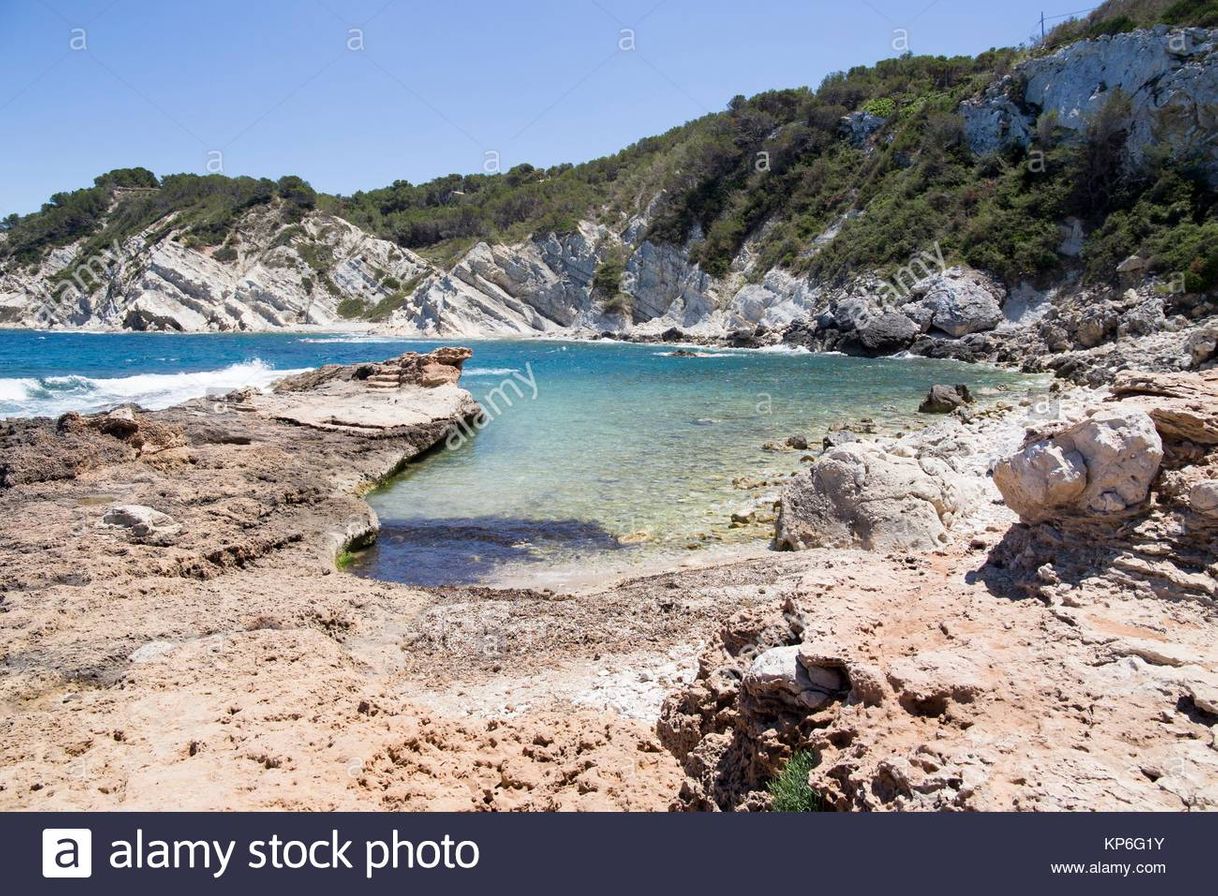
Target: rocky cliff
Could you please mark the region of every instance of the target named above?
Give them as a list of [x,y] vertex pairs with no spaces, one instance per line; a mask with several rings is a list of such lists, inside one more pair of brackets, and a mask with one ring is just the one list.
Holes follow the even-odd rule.
[[[0,276],[0,321],[11,325],[180,330],[245,330],[315,326],[373,326],[408,337],[565,335],[708,340],[754,345],[784,342],[813,349],[875,355],[903,352],[1050,366],[1079,380],[1123,366],[1125,338],[1158,338],[1140,363],[1169,368],[1194,367],[1212,358],[1214,298],[1193,280],[1138,254],[1112,266],[1106,282],[1081,279],[1089,234],[1078,219],[1039,222],[1061,230],[1054,282],[1033,278],[1003,281],[961,263],[936,242],[920,247],[902,266],[831,279],[770,266],[759,249],[772,222],[757,225],[721,276],[712,276],[695,260],[706,238],[695,224],[683,245],[655,238],[652,217],[665,198],[663,190],[638,213],[582,220],[568,233],[543,232],[515,243],[476,242],[451,265],[438,265],[329,213],[310,210],[298,224],[284,218],[273,204],[246,211],[221,247],[200,246],[176,227],[173,215],[116,245],[99,249],[85,240],[53,250],[33,269],[10,266]],[[1080,139],[1107,114],[1117,111],[1123,165],[1133,170],[1165,155],[1218,177],[1215,111],[1218,106],[1218,30],[1158,28],[1074,43],[1048,55],[1033,56],[957,108],[967,146],[977,159],[1014,148],[1026,152],[1046,132],[1056,141]],[[846,115],[839,127],[841,139],[871,155],[891,153],[884,117],[865,111]],[[881,212],[857,207],[805,242],[802,257],[811,258],[852,237],[850,223]]]
[[1119,110],[1127,128],[1125,148],[1133,164],[1142,164],[1153,152],[1165,150],[1175,159],[1199,162],[1212,180],[1218,180],[1218,37],[1218,32],[1202,28],[1174,29],[1161,25],[1152,30],[1113,35],[1073,43],[1048,56],[1030,60],[989,88],[981,98],[962,106],[968,138],[975,153],[994,152],[1012,145],[1027,146],[1036,142],[1038,127],[1060,128],[1076,136],[1084,135],[1115,98],[1128,106]]
[[0,323],[31,327],[76,327],[192,331],[258,330],[315,325],[331,326],[393,298],[403,283],[415,282],[431,268],[414,253],[373,237],[341,219],[320,213],[309,214],[300,224],[285,224],[272,209],[257,209],[242,217],[226,255],[222,248],[190,247],[179,239],[173,216],[118,244],[91,249],[84,241],[53,251],[35,270],[10,270],[0,276]]

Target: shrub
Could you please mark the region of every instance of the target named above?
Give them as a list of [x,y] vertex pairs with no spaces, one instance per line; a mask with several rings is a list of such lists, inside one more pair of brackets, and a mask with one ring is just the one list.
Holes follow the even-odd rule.
[[618,293],[603,302],[602,309],[605,313],[612,314],[616,314],[626,318],[631,318],[633,315],[633,303],[632,299],[629,295],[622,293]]
[[341,300],[338,304],[336,310],[339,315],[346,319],[353,319],[361,317],[364,313],[367,307],[365,303],[359,299],[354,297],[349,297]]
[[621,280],[624,273],[624,260],[618,255],[610,255],[600,262],[595,271],[592,286],[594,292],[611,298],[619,294],[621,287]]
[[890,118],[895,114],[896,108],[895,101],[889,97],[878,97],[866,101],[862,106],[862,111],[883,118]]
[[335,261],[332,248],[328,244],[312,242],[303,242],[296,247],[297,252],[310,268],[319,273],[328,272],[333,266]]
[[1213,26],[1218,25],[1218,0],[1179,0],[1164,12],[1162,19],[1164,23],[1176,25]]
[[238,253],[236,249],[229,245],[225,245],[216,250],[212,256],[215,260],[225,263],[236,261],[238,257]]
[[821,798],[808,784],[808,775],[817,763],[815,755],[807,751],[798,751],[791,756],[777,777],[770,782],[768,789],[771,799],[772,812],[813,812],[820,811],[822,807]]
[[143,167],[115,169],[94,179],[95,186],[104,187],[153,188],[160,186],[159,180],[153,172]]

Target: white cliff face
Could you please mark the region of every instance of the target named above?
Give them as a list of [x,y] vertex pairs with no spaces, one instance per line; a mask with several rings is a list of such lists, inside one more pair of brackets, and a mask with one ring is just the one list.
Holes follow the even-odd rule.
[[473,336],[550,334],[573,329],[620,329],[621,323],[604,314],[593,293],[592,283],[601,258],[617,241],[602,227],[583,221],[575,233],[508,245],[477,244],[447,273],[436,273],[420,285],[406,305],[393,315],[389,324],[394,330],[424,336]]
[[[1162,25],[1150,31],[1138,31],[1074,43],[1050,55],[1021,64],[1009,78],[990,88],[980,100],[963,104],[967,136],[975,153],[993,152],[1012,145],[1029,146],[1040,115],[1052,115],[1052,123],[1074,134],[1083,134],[1118,90],[1130,100],[1128,153],[1131,164],[1140,165],[1155,145],[1166,145],[1177,159],[1199,156],[1218,183],[1218,146],[1212,139],[1218,124],[1218,30],[1194,28],[1171,30]],[[1011,96],[1023,82],[1022,104]]]
[[55,250],[37,271],[12,271],[0,277],[0,321],[18,326],[114,328],[195,331],[259,330],[314,325],[332,326],[345,321],[338,308],[368,308],[393,297],[396,291],[430,271],[430,266],[413,253],[367,234],[337,217],[313,214],[297,226],[285,226],[267,210],[255,210],[246,217],[237,231],[236,258],[218,261],[215,246],[196,250],[176,241],[161,222],[120,245],[89,252],[80,244]]

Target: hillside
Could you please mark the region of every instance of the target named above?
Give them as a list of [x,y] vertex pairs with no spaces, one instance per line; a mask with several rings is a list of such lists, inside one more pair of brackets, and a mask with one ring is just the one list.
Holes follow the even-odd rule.
[[[437,336],[578,332],[654,336],[674,328],[694,337],[790,342],[871,354],[907,349],[970,356],[1002,355],[1001,345],[942,345],[1030,318],[1023,311],[1051,295],[1067,318],[1101,307],[1097,326],[1067,320],[1052,351],[1095,347],[1120,335],[1121,314],[1158,294],[1165,296],[1149,327],[1180,314],[1187,323],[1208,319],[1218,276],[1218,121],[1218,58],[1214,31],[1171,25],[1212,22],[1215,2],[1109,2],[1084,20],[1066,22],[1034,48],[992,50],[976,58],[900,57],[829,76],[816,91],[800,88],[734,98],[727,108],[593,162],[542,169],[522,164],[502,174],[457,175],[341,196],[318,195],[305,181],[155,174],[140,168],[109,172],[90,188],[55,196],[38,213],[4,219],[0,236],[0,323],[147,329],[247,329],[368,322],[410,335]],[[938,318],[928,294],[946,289],[950,308]]]

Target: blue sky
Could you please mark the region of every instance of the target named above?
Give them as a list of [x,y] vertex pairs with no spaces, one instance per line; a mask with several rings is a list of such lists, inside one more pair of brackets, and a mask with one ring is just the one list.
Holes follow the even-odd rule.
[[902,28],[914,53],[970,54],[1023,41],[1034,31],[1045,0],[844,0],[517,0],[513,2],[387,0],[0,0],[0,213],[33,211],[53,192],[89,185],[95,175],[116,167],[143,165],[158,173],[205,172],[211,152],[221,151],[224,173],[260,176],[301,175],[322,191],[348,193],[405,179],[418,183],[444,173],[481,171],[487,151],[499,152],[504,168],[525,161],[541,165],[592,158],[724,106],[731,97],[778,87],[817,85],[826,73],[898,54]]

